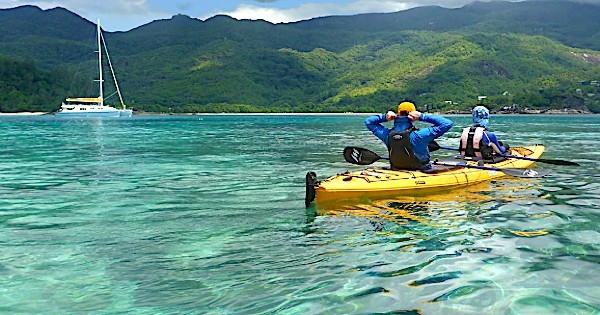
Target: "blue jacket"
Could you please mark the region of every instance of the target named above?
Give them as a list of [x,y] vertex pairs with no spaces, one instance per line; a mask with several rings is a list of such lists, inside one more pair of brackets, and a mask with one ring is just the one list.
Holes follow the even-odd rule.
[[[428,144],[435,139],[439,137],[452,128],[453,122],[441,116],[421,113],[419,121],[421,121],[433,124],[432,126],[415,131],[410,134],[410,141],[416,157],[423,162],[430,162],[430,157]],[[391,130],[402,131],[407,129],[412,126],[412,121],[406,116],[399,116],[395,118],[393,128],[386,128],[381,124],[387,121],[385,114],[380,114],[369,117],[365,121],[366,127],[376,136],[385,143],[388,148],[388,137]]]

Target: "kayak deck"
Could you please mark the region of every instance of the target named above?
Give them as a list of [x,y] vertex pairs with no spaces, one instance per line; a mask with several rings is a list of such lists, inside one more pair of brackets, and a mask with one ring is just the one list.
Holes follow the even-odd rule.
[[[317,203],[342,199],[355,198],[363,196],[404,195],[421,194],[449,188],[474,184],[507,176],[507,174],[497,170],[470,168],[459,166],[441,167],[437,172],[430,172],[399,170],[390,170],[389,168],[373,167],[358,171],[341,173],[318,182],[315,174],[311,184],[314,189],[313,197]],[[537,159],[544,153],[544,146],[539,144],[530,146],[511,148],[510,155]],[[533,165],[535,161],[512,158],[508,158],[496,163],[483,164],[484,167],[499,168],[527,168]],[[461,164],[479,167],[477,161],[469,161],[459,160]],[[308,173],[307,175],[307,199],[309,194]],[[306,199],[307,207],[311,202]]]

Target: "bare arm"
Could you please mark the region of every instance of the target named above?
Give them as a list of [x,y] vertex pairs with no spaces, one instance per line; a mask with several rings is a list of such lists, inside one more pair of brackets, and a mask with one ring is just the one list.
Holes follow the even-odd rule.
[[490,146],[496,154],[503,154],[503,153],[498,147],[495,143],[491,142],[490,141]]

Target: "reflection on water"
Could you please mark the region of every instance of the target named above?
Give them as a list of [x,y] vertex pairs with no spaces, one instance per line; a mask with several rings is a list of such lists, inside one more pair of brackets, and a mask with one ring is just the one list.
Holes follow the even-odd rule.
[[[536,180],[504,179],[429,195],[403,196],[377,200],[351,200],[344,203],[319,205],[313,227],[323,233],[334,233],[339,236],[339,231],[348,225],[357,233],[331,242],[352,246],[379,246],[381,251],[360,258],[348,272],[358,273],[356,282],[378,284],[364,292],[383,294],[403,305],[411,305],[401,310],[434,314],[449,313],[463,314],[504,313],[508,310],[516,314],[558,314],[576,312],[580,314],[598,314],[598,298],[588,299],[600,293],[599,287],[581,286],[581,273],[593,277],[598,263],[598,246],[596,242],[590,240],[576,246],[567,231],[573,230],[571,220],[560,205],[569,203]],[[569,266],[575,258],[579,267]],[[599,189],[598,185],[590,185],[594,189]]]

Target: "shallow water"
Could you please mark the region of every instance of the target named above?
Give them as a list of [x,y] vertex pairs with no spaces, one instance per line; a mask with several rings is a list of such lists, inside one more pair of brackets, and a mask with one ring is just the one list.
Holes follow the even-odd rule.
[[[420,197],[397,197],[385,200],[359,200],[335,210],[304,208],[304,174],[314,170],[321,178],[361,167],[347,164],[340,153],[346,145],[362,146],[384,154],[384,146],[363,127],[364,116],[207,115],[203,116],[134,117],[126,120],[58,120],[51,116],[27,117],[0,117],[2,131],[0,159],[0,313],[62,314],[71,313],[184,314],[599,314],[600,310],[600,244],[600,153],[595,149],[600,140],[600,116],[494,116],[491,123],[494,131],[513,146],[541,143],[547,145],[543,158],[577,161],[582,167],[537,164],[538,168],[553,169],[550,176],[539,179],[506,179]],[[457,146],[460,131],[470,120],[465,116],[450,116],[456,126],[438,142],[445,146]],[[452,152],[437,152],[447,158]]]

